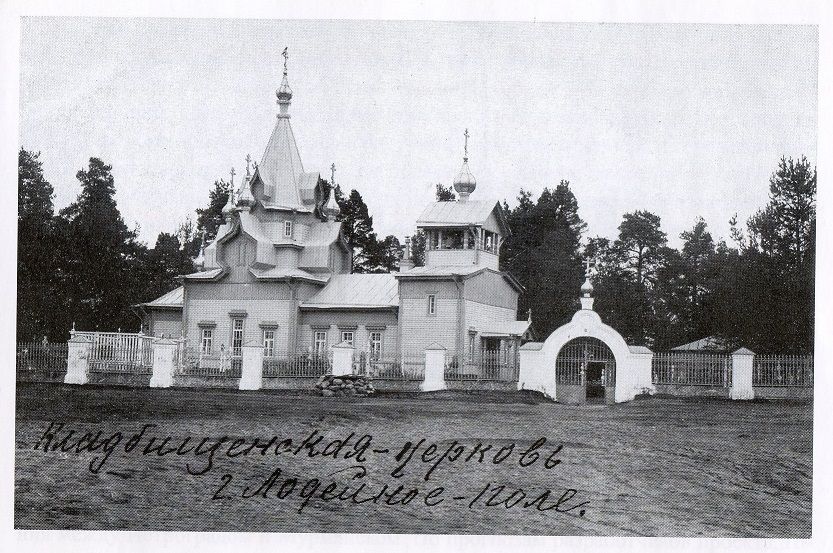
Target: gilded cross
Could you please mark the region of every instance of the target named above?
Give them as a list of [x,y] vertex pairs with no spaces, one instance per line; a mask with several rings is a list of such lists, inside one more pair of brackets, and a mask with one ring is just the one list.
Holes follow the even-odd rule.
[[469,136],[469,133],[467,128],[466,127],[464,134],[464,158],[468,159],[467,158],[467,144]]
[[234,168],[232,167],[230,170],[230,175],[231,179],[230,184],[234,185],[233,184],[233,180],[236,173]]
[[287,73],[287,69],[288,51],[288,47],[285,47],[282,53],[282,55],[284,59],[284,75],[288,74]]
[[246,161],[246,175],[249,176],[250,176],[250,171],[251,157],[248,153],[245,159]]
[[590,275],[591,259],[588,257],[585,264],[586,266],[586,270],[585,272],[587,277],[589,278]]
[[334,188],[335,184],[335,176],[334,176],[336,169],[336,167],[334,163],[332,163],[331,168],[331,184]]

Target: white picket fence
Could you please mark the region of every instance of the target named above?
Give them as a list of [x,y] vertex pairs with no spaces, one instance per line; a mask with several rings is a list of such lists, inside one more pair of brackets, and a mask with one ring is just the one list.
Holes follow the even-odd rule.
[[152,373],[153,357],[153,347],[154,337],[135,333],[74,331],[72,337],[85,337],[91,341],[91,347],[88,361],[90,372],[148,374]]

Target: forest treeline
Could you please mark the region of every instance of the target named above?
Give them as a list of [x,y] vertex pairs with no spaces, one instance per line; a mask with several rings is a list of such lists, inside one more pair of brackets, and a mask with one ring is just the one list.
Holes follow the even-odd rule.
[[[692,228],[682,233],[680,248],[671,247],[658,215],[640,210],[624,214],[616,237],[589,236],[574,195],[567,180],[546,189],[536,198],[523,188],[513,202],[502,204],[511,232],[501,247],[501,269],[512,273],[525,288],[518,307],[522,319],[531,308],[536,332],[541,338],[569,320],[578,306],[578,290],[585,277],[584,261],[591,258],[596,311],[630,343],[661,350],[707,336],[716,336],[730,348],[744,346],[757,352],[808,353],[813,349],[816,210],[816,170],[805,157],[780,159],[769,181],[769,201],[743,224],[732,218],[730,242],[713,238],[704,219],[692,214]],[[82,188],[75,202],[55,212],[53,187],[45,178],[38,152],[19,150],[17,340],[66,340],[72,327],[88,330],[137,330],[140,322],[130,306],[156,298],[179,285],[179,276],[193,271],[202,240],[211,241],[223,219],[222,209],[233,186],[221,178],[208,188],[207,203],[170,232],[161,232],[152,248],[138,240],[138,230],[127,227],[115,201],[116,185],[112,167],[96,157],[76,175]],[[358,190],[346,194],[336,187],[345,237],[353,250],[355,272],[384,272],[397,269],[402,247],[396,236],[378,237],[373,228],[373,219]],[[413,255],[418,265],[424,258],[424,238],[417,233],[413,238]],[[454,200],[452,188],[437,184],[437,201]]]

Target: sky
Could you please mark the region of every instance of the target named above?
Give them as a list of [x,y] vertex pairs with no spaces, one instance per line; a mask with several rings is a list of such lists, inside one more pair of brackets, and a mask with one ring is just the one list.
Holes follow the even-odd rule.
[[345,190],[358,189],[368,205],[378,235],[412,235],[417,217],[433,196],[435,183],[450,184],[461,166],[464,128],[469,130],[469,165],[479,184],[471,199],[514,202],[521,187],[537,194],[564,179],[570,181],[589,235],[615,238],[623,213],[646,209],[660,215],[672,245],[702,215],[716,238],[729,238],[728,221],[736,212],[741,222],[767,203],[768,181],[781,156],[804,156],[816,164],[818,34],[813,26],[580,24],[475,22],[471,23],[212,19],[109,19],[24,17],[21,32],[20,146],[41,153],[45,176],[54,185],[56,209],[72,203],[81,189],[75,175],[95,155],[113,166],[119,208],[128,226],[139,225],[141,239],[152,246],[159,232],[174,232],[180,223],[206,204],[214,180],[227,177],[232,166],[242,175],[247,153],[259,161],[276,120],[275,89],[280,85],[283,47],[289,47],[289,81],[294,93],[290,114],[304,169],[329,177],[330,164],[337,165],[336,180]]

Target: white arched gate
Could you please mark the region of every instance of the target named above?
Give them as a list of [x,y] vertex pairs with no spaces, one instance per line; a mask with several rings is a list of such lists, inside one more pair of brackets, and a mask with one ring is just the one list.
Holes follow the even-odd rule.
[[612,404],[615,399],[616,371],[616,361],[612,351],[603,341],[593,337],[586,336],[572,339],[561,347],[555,361],[556,385],[556,401],[567,403],[582,403],[586,401],[604,401]]

